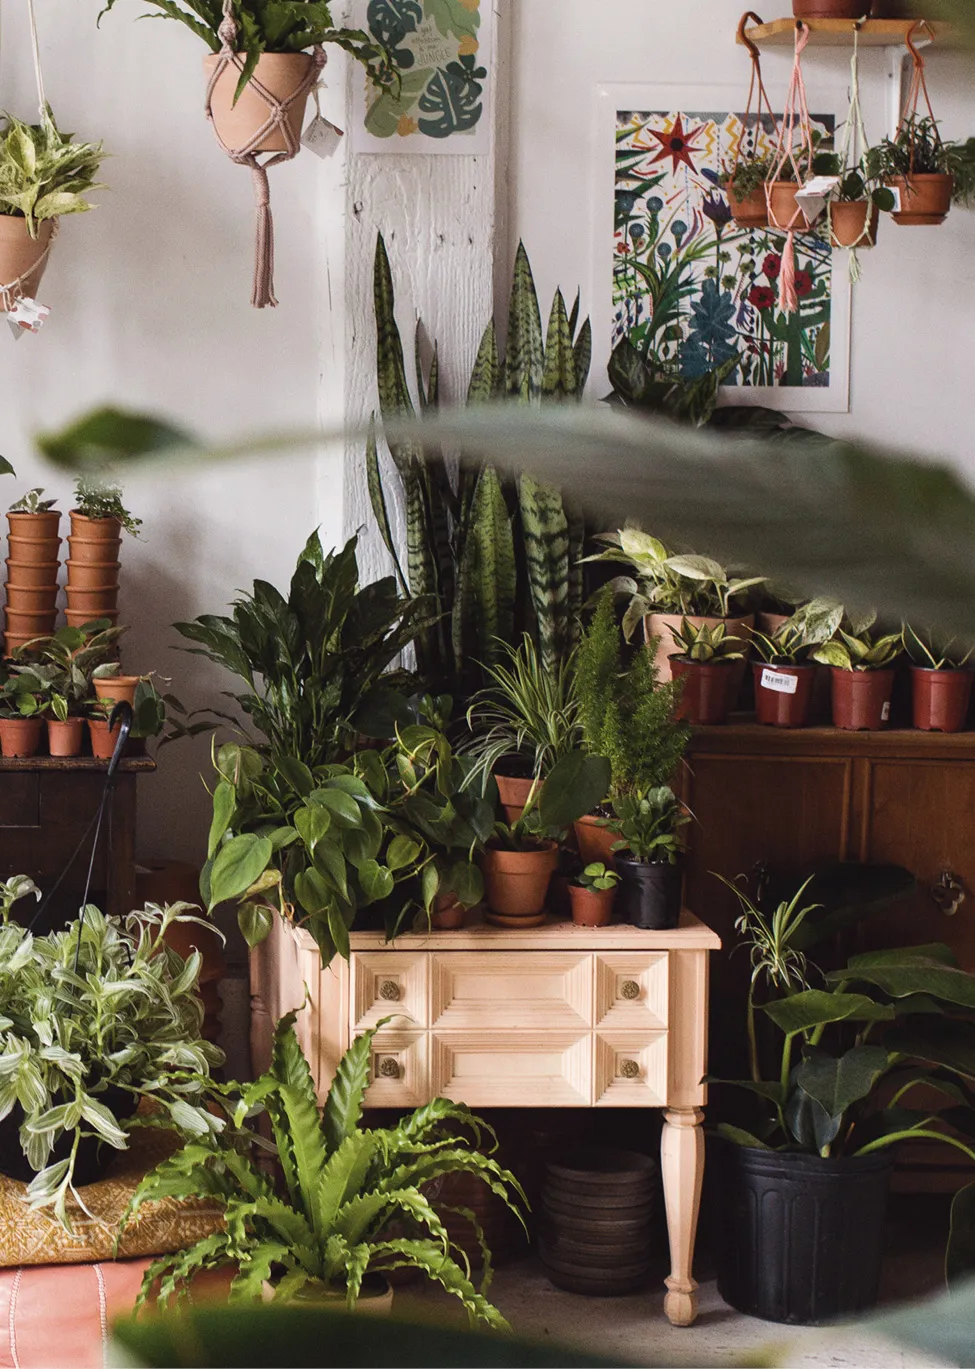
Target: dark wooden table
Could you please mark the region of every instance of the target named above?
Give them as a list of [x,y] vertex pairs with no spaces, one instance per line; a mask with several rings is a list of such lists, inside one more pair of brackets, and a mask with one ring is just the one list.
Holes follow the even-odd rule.
[[[99,808],[105,784],[108,763],[89,757],[65,758],[39,757],[21,760],[0,758],[0,879],[19,873],[29,874],[46,894],[63,875],[41,930],[48,930],[77,915],[91,857],[94,827],[86,834]],[[93,871],[90,900],[111,914],[126,914],[135,904],[136,777],[155,771],[155,762],[147,756],[124,758],[117,772],[112,800],[107,808]]]

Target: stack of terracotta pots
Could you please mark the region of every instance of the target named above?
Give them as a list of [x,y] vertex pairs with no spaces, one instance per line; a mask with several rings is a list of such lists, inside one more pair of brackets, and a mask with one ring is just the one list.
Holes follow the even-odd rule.
[[69,557],[67,563],[66,606],[66,620],[69,626],[81,626],[95,619],[104,618],[115,624],[118,619],[118,575],[120,566],[121,526],[118,520],[111,518],[92,519],[72,510],[70,514]]
[[6,655],[33,638],[53,634],[56,625],[60,539],[59,530],[61,514],[55,510],[37,512],[9,511],[7,515],[10,530],[8,546],[4,649]]

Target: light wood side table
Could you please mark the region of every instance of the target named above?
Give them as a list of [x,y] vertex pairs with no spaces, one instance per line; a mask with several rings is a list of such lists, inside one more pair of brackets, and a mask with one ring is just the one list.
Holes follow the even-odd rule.
[[251,956],[252,1052],[255,1069],[267,1068],[273,1023],[308,1000],[297,1027],[321,1097],[325,1097],[337,1064],[352,1039],[385,1018],[393,1019],[375,1036],[372,1080],[365,1098],[367,1106],[412,1108],[440,1095],[478,1107],[629,1107],[663,1109],[661,1164],[671,1255],[664,1309],[673,1325],[690,1326],[697,1316],[697,1287],[692,1268],[704,1165],[703,1111],[708,1019],[708,956],[721,945],[717,935],[686,910],[677,930],[654,932],[623,925],[592,929],[556,920],[531,930],[505,930],[479,922],[460,931],[403,934],[390,944],[380,932],[353,932],[350,962],[337,959],[323,972],[313,938],[277,918],[270,938]]

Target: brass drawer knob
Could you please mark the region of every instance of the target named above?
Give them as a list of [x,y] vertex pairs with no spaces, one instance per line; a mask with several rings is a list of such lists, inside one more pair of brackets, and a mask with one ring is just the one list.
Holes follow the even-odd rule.
[[638,982],[634,980],[624,980],[620,988],[620,995],[623,999],[632,1000],[639,998],[640,994],[640,986]]
[[619,1073],[622,1078],[633,1079],[638,1078],[640,1073],[640,1068],[638,1062],[631,1059],[623,1059],[619,1065]]
[[400,1067],[396,1059],[392,1057],[383,1057],[379,1060],[378,1069],[378,1073],[380,1077],[390,1079],[396,1079],[400,1077]]
[[387,980],[381,983],[379,990],[379,995],[381,999],[388,1001],[397,1001],[400,997],[400,991],[399,986],[395,981]]

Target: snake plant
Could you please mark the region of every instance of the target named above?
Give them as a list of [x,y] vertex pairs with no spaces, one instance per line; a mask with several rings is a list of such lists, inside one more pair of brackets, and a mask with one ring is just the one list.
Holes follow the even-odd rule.
[[[227,1115],[228,1126],[204,1138],[189,1137],[186,1146],[145,1176],[128,1207],[126,1223],[146,1201],[164,1197],[203,1197],[224,1209],[224,1227],[185,1250],[156,1260],[146,1271],[139,1300],[141,1306],[157,1278],[161,1278],[159,1299],[164,1305],[200,1269],[236,1267],[230,1301],[258,1301],[268,1292],[276,1303],[332,1295],[354,1309],[367,1273],[414,1267],[459,1299],[473,1322],[506,1331],[507,1323],[485,1295],[491,1276],[490,1255],[474,1213],[462,1212],[477,1232],[485,1261],[480,1290],[473,1285],[465,1256],[454,1247],[426,1186],[447,1174],[476,1174],[523,1222],[517,1199],[525,1198],[516,1178],[480,1149],[482,1134],[494,1138],[493,1130],[462,1105],[439,1097],[385,1129],[360,1126],[363,1098],[375,1055],[374,1037],[390,1018],[355,1039],[339,1064],[323,1109],[319,1110],[312,1073],[299,1045],[293,1012],[276,1024],[271,1069],[254,1083],[225,1085],[215,1092]],[[246,1118],[266,1112],[277,1160],[274,1176],[256,1160],[265,1153],[256,1134],[242,1127]]]
[[25,217],[30,237],[36,238],[39,222],[71,213],[86,211],[92,207],[84,197],[89,190],[96,188],[95,177],[104,154],[101,143],[74,143],[71,135],[60,132],[47,106],[41,124],[29,125],[6,113],[0,136],[0,213]]
[[[402,568],[392,528],[375,429],[370,429],[366,449],[368,488],[376,522],[404,592],[435,597],[442,616],[416,643],[420,672],[460,697],[480,681],[479,662],[489,666],[501,660],[501,644],[513,639],[518,625],[531,626],[546,670],[565,659],[575,642],[582,601],[581,555],[585,528],[579,518],[566,510],[556,488],[525,476],[516,485],[501,478],[494,467],[461,460],[454,474],[436,446],[395,439],[388,444],[399,481],[406,518],[406,571]],[[468,389],[469,407],[506,395],[526,404],[557,403],[581,397],[590,366],[591,334],[588,320],[578,327],[579,300],[569,314],[560,291],[556,293],[545,338],[528,256],[520,244],[514,269],[505,357],[500,355],[494,321],[484,331]],[[387,426],[415,415],[395,313],[394,285],[384,242],[380,234],[375,255],[374,296],[377,332],[377,375],[381,414]],[[439,405],[439,360],[436,349],[426,378],[420,355],[420,324],[415,341],[419,409],[426,414]]]

